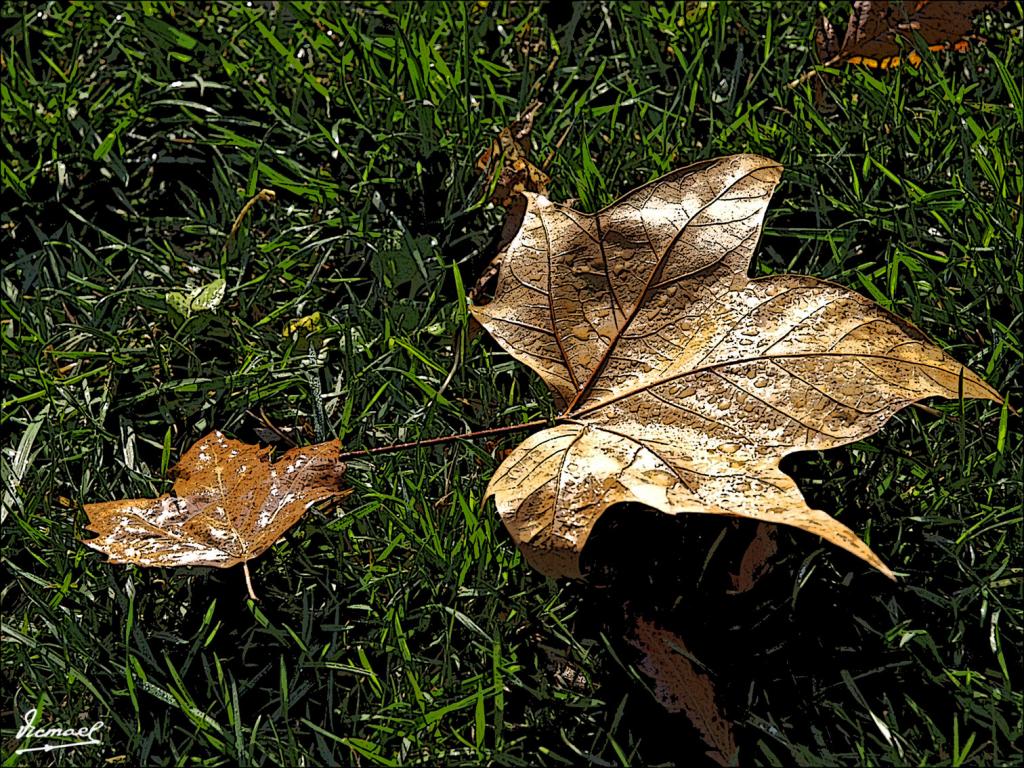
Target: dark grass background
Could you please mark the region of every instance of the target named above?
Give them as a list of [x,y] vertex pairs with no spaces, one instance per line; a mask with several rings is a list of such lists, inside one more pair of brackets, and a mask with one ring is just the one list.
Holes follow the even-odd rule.
[[[726,573],[752,532],[746,525],[617,509],[603,518],[585,556],[594,569],[589,583],[555,584],[528,570],[482,495],[505,440],[426,449],[351,464],[347,501],[309,516],[253,566],[260,604],[247,603],[240,570],[143,570],[108,565],[82,545],[83,502],[161,493],[167,466],[211,426],[255,442],[268,422],[297,443],[338,436],[353,449],[552,416],[554,407],[539,380],[466,325],[465,290],[494,255],[503,213],[488,206],[472,161],[534,97],[544,100],[533,135],[538,162],[550,157],[551,195],[592,211],[635,186],[696,159],[743,151],[762,152],[787,166],[753,269],[760,275],[790,271],[828,278],[866,294],[913,322],[1020,406],[1022,289],[1022,8],[1018,1],[976,20],[987,42],[962,55],[928,54],[919,70],[838,69],[824,79],[826,105],[815,105],[812,82],[790,91],[784,85],[812,65],[816,3],[563,4],[69,3],[5,3],[2,56],[3,154],[3,404],[2,758],[10,765],[675,764],[701,757],[705,747],[686,719],[660,709],[625,637],[627,604],[676,629],[713,676],[746,764],[1017,764],[1021,757],[1021,443],[1019,418],[988,402],[934,402],[938,417],[910,408],[869,441],[788,463],[809,500],[856,529],[901,576],[896,585],[810,535],[784,530],[774,571],[746,595],[724,595]],[[22,715],[37,707],[41,724],[105,724],[103,746],[15,756]],[[163,298],[222,277],[229,288],[219,311],[182,323]],[[224,239],[242,205],[262,187],[276,191],[276,204],[257,204],[228,248]],[[291,321],[320,312],[317,335],[282,333]],[[841,26],[850,3],[819,4]]]

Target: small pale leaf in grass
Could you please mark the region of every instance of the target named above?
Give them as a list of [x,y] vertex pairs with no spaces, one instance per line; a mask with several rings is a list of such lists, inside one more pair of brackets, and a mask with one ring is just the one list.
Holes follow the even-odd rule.
[[205,285],[196,288],[188,292],[172,291],[165,294],[165,300],[170,307],[185,318],[189,318],[195,313],[216,311],[223,299],[226,291],[226,281],[222,279],[216,279]]
[[295,333],[301,336],[312,335],[321,331],[323,327],[321,315],[320,311],[316,311],[311,314],[288,322],[282,331],[283,336],[288,337]]
[[753,279],[746,277],[766,209],[783,170],[777,162],[754,155],[738,155],[696,163],[640,187],[593,216],[528,192],[523,224],[503,254],[495,299],[472,313],[504,349],[539,373],[563,409],[554,426],[529,437],[502,462],[487,488],[512,535],[534,567],[551,576],[579,576],[578,557],[597,519],[612,504],[635,501],[665,512],[725,515],[799,527],[850,551],[890,576],[891,572],[851,530],[822,511],[808,507],[794,481],[778,468],[781,458],[796,451],[821,450],[861,440],[881,428],[896,411],[928,396],[1002,399],[994,389],[930,341],[915,327],[845,287],[806,276],[782,275]]
[[276,461],[269,460],[270,449],[226,438],[217,430],[200,439],[182,457],[171,473],[175,481],[171,492],[155,498],[118,500],[84,505],[90,522],[85,528],[98,536],[83,543],[108,555],[110,562],[151,566],[209,566],[225,568],[251,560],[265,551],[315,503],[348,495],[340,483],[346,465],[339,461],[340,446],[337,440],[289,450]]

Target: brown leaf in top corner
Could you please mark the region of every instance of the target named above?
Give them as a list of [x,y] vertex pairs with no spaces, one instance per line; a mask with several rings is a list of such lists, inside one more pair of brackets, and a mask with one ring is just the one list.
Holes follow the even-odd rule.
[[90,530],[99,536],[84,543],[108,555],[111,562],[153,566],[210,566],[226,568],[259,556],[287,530],[316,502],[348,495],[339,484],[345,466],[336,459],[341,449],[337,440],[289,450],[275,462],[269,461],[269,449],[229,439],[216,430],[198,441],[183,456],[172,472],[175,480],[172,492],[153,499],[135,499],[85,504]]
[[[922,59],[914,49],[915,33],[920,36],[929,50],[937,51],[952,48],[965,51],[972,24],[971,17],[983,9],[1004,4],[1005,0],[907,0],[903,2],[884,0],[856,0],[842,44],[837,51],[828,49],[828,43],[819,40],[819,56],[828,64],[847,63],[885,69],[901,65],[901,54],[905,54],[910,64],[916,67]],[[829,25],[826,20],[822,25],[826,38]]]
[[523,191],[545,194],[551,179],[545,172],[532,164],[528,159],[531,148],[530,139],[535,114],[542,105],[538,100],[529,105],[524,114],[509,126],[502,129],[498,136],[476,161],[476,169],[486,177],[489,189],[493,185],[491,201],[506,208],[511,206]]
[[564,408],[555,425],[528,438],[503,461],[487,488],[512,535],[533,565],[551,576],[579,576],[578,556],[597,519],[610,505],[631,500],[672,514],[689,512],[728,515],[794,526],[818,535],[855,554],[891,576],[891,572],[853,532],[821,510],[809,509],[793,480],[779,469],[779,461],[790,452],[826,449],[859,440],[878,430],[898,409],[929,396],[1001,399],[995,390],[932,343],[916,328],[851,290],[811,277],[787,274],[751,280],[746,275],[766,209],[783,169],[777,162],[754,155],[738,155],[696,163],[640,187],[593,216],[530,193],[523,225],[504,253],[495,299],[472,313],[504,349],[539,374]]

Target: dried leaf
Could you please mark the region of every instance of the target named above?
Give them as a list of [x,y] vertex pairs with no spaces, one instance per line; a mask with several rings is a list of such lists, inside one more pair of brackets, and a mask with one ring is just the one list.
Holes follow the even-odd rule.
[[746,592],[752,589],[762,577],[766,575],[771,569],[771,560],[778,551],[777,534],[777,527],[759,522],[755,536],[746,549],[739,564],[738,573],[730,575],[733,588],[731,592],[735,594]]
[[779,469],[780,458],[799,450],[826,450],[873,434],[899,409],[928,396],[1000,399],[994,389],[935,346],[916,328],[848,289],[810,277],[785,275],[750,280],[746,275],[766,208],[783,169],[776,162],[753,155],[739,155],[696,163],[634,190],[598,214],[588,215],[528,192],[524,223],[504,254],[495,300],[472,312],[504,349],[541,375],[563,410],[555,426],[525,439],[501,464],[488,488],[507,527],[534,567],[549,575],[579,577],[578,556],[596,520],[610,505],[633,500],[670,514],[688,512],[727,515],[796,526],[842,546],[891,576],[891,572],[854,533],[822,511],[808,508],[793,480]]
[[909,0],[905,2],[890,2],[886,0],[858,0],[854,4],[843,41],[838,51],[821,60],[833,63],[849,63],[884,69],[900,66],[902,54],[912,66],[917,66],[922,58],[914,49],[915,34],[920,36],[929,50],[938,51],[952,48],[958,51],[966,51],[971,25],[971,17],[981,10],[1003,4],[1004,0]]
[[[938,51],[951,49],[962,53],[969,48],[973,15],[984,9],[1002,6],[1007,0],[857,0],[854,5],[841,46],[830,20],[821,16],[814,36],[818,60],[827,67],[846,63],[884,69],[900,66],[905,55],[907,64],[917,67],[921,62],[921,56],[915,48],[919,36],[929,50]],[[819,69],[810,69],[789,83],[787,88],[793,88],[813,78],[819,78]],[[825,103],[820,82],[816,82],[815,101],[820,107]]]
[[85,527],[99,536],[84,543],[108,555],[111,563],[128,563],[144,566],[209,566],[225,568],[258,557],[317,502],[346,495],[339,482],[345,466],[337,458],[341,449],[337,440],[289,450],[273,463],[269,459],[269,449],[229,439],[216,430],[201,439],[185,453],[171,474],[175,479],[172,492],[153,499],[118,500],[84,505],[90,523]]
[[[547,185],[552,181],[546,173],[529,162],[528,158],[531,148],[530,140],[535,114],[543,104],[539,101],[533,101],[527,108],[523,115],[506,128],[502,129],[498,136],[476,161],[476,170],[485,176],[488,189],[493,189],[490,200],[494,203],[507,209],[498,251],[503,251],[520,227],[525,210],[525,200],[521,193],[527,191],[547,195]],[[497,273],[498,264],[496,259],[490,262],[466,295],[468,299],[479,303],[485,289]]]
[[718,765],[734,765],[737,749],[731,723],[722,713],[717,702],[714,685],[710,677],[697,668],[680,636],[639,615],[633,618],[633,635],[627,640],[644,655],[638,668],[655,681],[654,697],[669,712],[684,712],[710,748],[707,756]]
[[531,150],[530,139],[535,114],[542,104],[536,100],[527,109],[524,114],[509,126],[501,130],[498,136],[477,160],[475,168],[487,178],[488,188],[494,188],[490,198],[497,206],[510,207],[523,191],[545,194],[551,179],[545,172],[532,164],[528,158]]
[[819,61],[823,64],[830,61],[839,51],[839,46],[837,34],[829,19],[824,15],[819,18],[818,26],[815,35],[815,40]]

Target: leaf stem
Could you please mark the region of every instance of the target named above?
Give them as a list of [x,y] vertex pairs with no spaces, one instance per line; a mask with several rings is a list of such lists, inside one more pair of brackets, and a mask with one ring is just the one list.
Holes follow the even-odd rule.
[[797,78],[793,80],[786,85],[787,90],[791,90],[819,75],[821,70],[828,67],[834,66],[842,62],[844,55],[839,54],[813,68],[806,71]]
[[343,452],[338,456],[338,460],[343,461],[366,456],[376,455],[423,447],[448,443],[461,440],[467,440],[485,437],[508,434],[544,426],[549,426],[550,422],[546,418],[523,423],[466,433],[449,435],[396,444],[374,448]]
[[256,595],[252,584],[250,572],[248,566],[248,561],[243,561],[243,568],[248,594],[254,603],[259,602],[259,599]]

